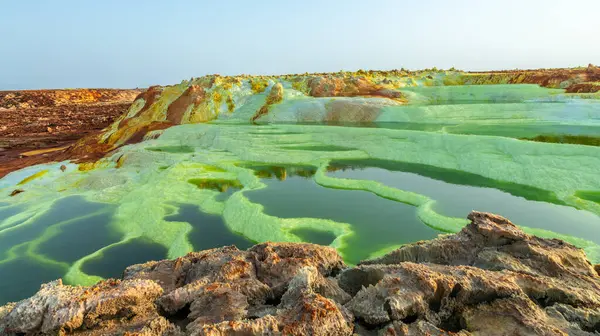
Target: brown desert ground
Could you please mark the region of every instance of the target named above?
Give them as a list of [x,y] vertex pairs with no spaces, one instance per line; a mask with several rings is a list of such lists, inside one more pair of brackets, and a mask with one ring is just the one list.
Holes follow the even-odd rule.
[[12,171],[35,164],[62,159],[61,155],[66,148],[82,137],[106,127],[127,110],[137,95],[144,91],[136,89],[74,89],[70,90],[37,90],[15,91],[0,91],[0,178]]

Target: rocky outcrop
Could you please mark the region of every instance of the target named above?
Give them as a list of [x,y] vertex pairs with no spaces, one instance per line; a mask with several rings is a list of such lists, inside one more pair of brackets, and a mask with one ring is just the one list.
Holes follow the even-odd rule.
[[0,307],[0,331],[7,335],[55,335],[60,333],[78,335],[305,335],[477,335],[593,335],[600,332],[600,277],[581,250],[559,240],[549,240],[527,235],[505,218],[485,213],[472,212],[469,216],[471,223],[458,234],[444,236],[435,240],[407,245],[380,258],[367,261],[348,269],[334,249],[310,244],[263,243],[243,252],[232,246],[192,253],[174,260],[155,261],[127,267],[121,280],[106,280],[92,287],[73,287],[63,285],[60,280],[44,285],[36,295],[21,302]]
[[574,84],[568,87],[566,90],[567,93],[592,93],[599,92],[600,90],[600,82],[593,82],[589,83],[580,83]]
[[365,76],[335,76],[330,75],[326,76],[316,76],[312,77],[307,80],[308,94],[313,97],[344,97],[367,96],[376,96],[399,100],[403,99],[402,93],[396,90],[392,90],[381,85],[374,83]]
[[167,110],[167,115],[166,119],[173,124],[181,124],[184,117],[186,111],[191,105],[193,109],[194,108],[201,104],[206,94],[203,88],[197,85],[191,85],[183,94],[172,103],[169,106]]
[[30,298],[13,305],[9,305],[10,309],[3,318],[0,328],[6,334],[16,334],[23,333],[30,334],[37,333],[50,335],[59,332],[69,332],[77,330],[103,329],[108,330],[126,330],[135,325],[145,326],[153,320],[159,319],[154,302],[163,292],[160,286],[154,282],[146,280],[134,280],[128,281],[108,280],[89,288],[83,287],[63,286],[61,279],[44,285],[37,294]]
[[498,84],[502,83],[511,84],[536,84],[545,87],[566,89],[567,92],[595,92],[593,86],[579,87],[580,83],[592,83],[600,81],[600,68],[590,64],[587,68],[547,69],[521,70],[511,70],[484,72],[468,73],[462,76],[460,82],[463,84]]

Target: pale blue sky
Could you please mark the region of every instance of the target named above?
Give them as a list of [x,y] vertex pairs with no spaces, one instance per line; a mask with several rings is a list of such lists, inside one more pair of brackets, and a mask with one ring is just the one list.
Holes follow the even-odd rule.
[[5,0],[0,3],[0,89],[84,87],[143,87],[155,84],[168,84],[207,74],[272,74],[367,69],[422,68],[429,67],[448,68],[452,66],[470,70],[577,66],[600,62],[600,0],[377,0],[234,1],[190,0],[186,1],[120,0],[87,1],[77,0]]

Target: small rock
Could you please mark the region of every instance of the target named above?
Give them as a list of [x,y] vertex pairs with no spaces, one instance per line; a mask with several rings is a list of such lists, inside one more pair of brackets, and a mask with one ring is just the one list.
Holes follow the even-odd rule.
[[11,195],[11,197],[19,194],[24,192],[24,190],[20,189],[16,189],[12,191],[9,195],[10,197]]

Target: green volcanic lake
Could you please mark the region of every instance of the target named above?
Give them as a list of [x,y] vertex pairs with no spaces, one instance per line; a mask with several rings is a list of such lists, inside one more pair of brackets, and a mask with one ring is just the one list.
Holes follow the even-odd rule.
[[[266,188],[258,190],[246,192],[245,196],[252,202],[263,204],[265,214],[285,218],[306,217],[331,219],[338,222],[349,223],[354,234],[344,241],[344,246],[339,249],[345,256],[347,261],[351,263],[357,263],[381,249],[394,245],[422,240],[435,238],[439,232],[423,224],[416,215],[416,207],[380,197],[367,191],[348,190],[327,188],[320,186],[309,177],[293,176],[284,180],[268,179]],[[304,234],[297,235],[304,241],[329,245],[334,239],[327,240],[323,238],[326,232],[317,228],[310,230],[305,230]]]
[[[223,113],[212,122],[177,125],[151,134],[143,141],[120,147],[93,166],[84,169],[76,163],[60,162],[23,168],[0,179],[0,304],[29,296],[39,289],[40,284],[60,277],[68,284],[90,284],[104,278],[119,277],[126,266],[151,260],[179,257],[193,251],[233,244],[243,249],[263,241],[308,242],[335,247],[349,264],[380,255],[405,244],[460,230],[467,223],[466,216],[472,210],[493,212],[505,216],[531,234],[564,240],[584,249],[592,262],[600,263],[600,148],[597,142],[600,131],[600,100],[566,96],[563,90],[541,88],[534,85],[455,86],[446,88],[406,88],[408,103],[381,105],[381,98],[307,98],[294,91],[291,84],[284,89],[291,92],[282,103],[273,105],[266,117],[253,124],[247,121],[264,103],[266,94],[254,94],[237,101],[233,112]],[[368,114],[373,120],[320,121],[331,101],[344,104],[347,113],[359,119]],[[15,196],[8,196],[16,189],[25,190]]]
[[327,174],[331,177],[377,181],[392,187],[428,196],[436,201],[433,210],[442,215],[463,218],[472,210],[502,214],[518,225],[534,228],[544,229],[564,234],[574,234],[581,237],[585,237],[600,245],[600,217],[588,211],[581,210],[565,205],[554,197],[540,190],[523,186],[498,183],[457,171],[436,169],[429,166],[402,164],[386,161],[365,160],[352,162],[340,160],[332,163],[331,167],[341,169]]

